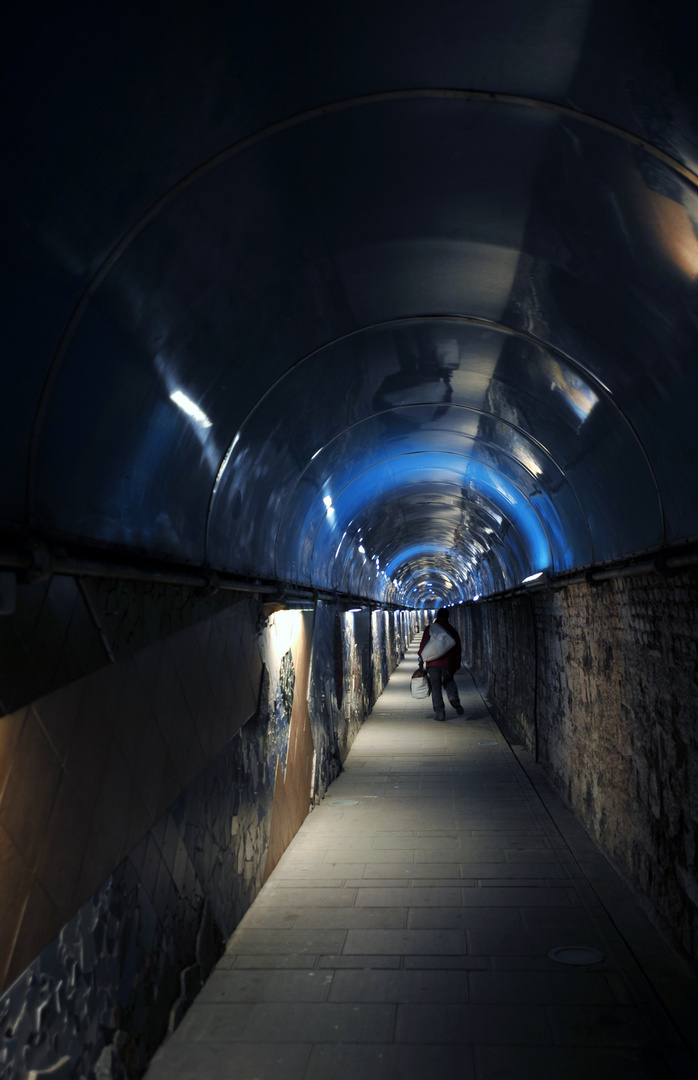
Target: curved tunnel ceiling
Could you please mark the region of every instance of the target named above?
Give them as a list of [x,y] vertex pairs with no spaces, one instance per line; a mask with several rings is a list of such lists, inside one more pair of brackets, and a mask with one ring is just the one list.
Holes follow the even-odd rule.
[[12,349],[3,440],[10,467],[0,472],[4,528],[86,541],[414,606],[461,600],[515,586],[537,570],[559,573],[698,535],[695,419],[698,256],[696,13],[679,3],[658,20],[654,4],[536,3],[500,3],[400,7],[400,21],[359,3],[348,13],[270,3],[242,13],[218,2],[138,13],[107,7],[87,24],[76,9],[17,27],[12,138],[17,157],[5,322]]

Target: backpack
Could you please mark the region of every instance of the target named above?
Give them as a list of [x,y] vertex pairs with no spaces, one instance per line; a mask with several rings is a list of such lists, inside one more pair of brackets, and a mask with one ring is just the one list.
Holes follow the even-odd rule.
[[437,623],[432,623],[429,629],[429,639],[424,647],[421,654],[424,661],[429,661],[438,659],[443,656],[456,645],[456,641],[448,632],[445,628]]

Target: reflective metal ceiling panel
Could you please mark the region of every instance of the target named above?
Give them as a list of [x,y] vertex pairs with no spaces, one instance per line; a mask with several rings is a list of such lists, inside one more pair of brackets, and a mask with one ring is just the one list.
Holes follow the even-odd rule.
[[[209,554],[215,564],[230,558],[225,547],[283,577],[307,576],[308,570],[296,557],[298,538],[308,535],[325,513],[324,499],[336,500],[347,484],[375,463],[400,453],[417,462],[416,453],[437,447],[463,458],[463,478],[468,477],[469,457],[516,481],[530,503],[530,512],[544,518],[552,553],[546,569],[558,571],[623,552],[630,530],[635,537],[644,527],[647,544],[661,537],[661,522],[652,476],[632,430],[603,387],[584,371],[533,343],[495,328],[456,319],[423,319],[375,327],[319,351],[294,367],[266,396],[241,429],[218,483],[210,519]],[[231,506],[255,507],[250,517],[260,526],[254,533],[246,516],[228,513]],[[292,442],[288,441],[288,404],[293,401],[296,420]]]
[[468,596],[516,583],[534,569],[565,570],[698,535],[697,427],[695,423],[698,254],[697,8],[687,3],[611,5],[579,0],[420,5],[332,7],[261,2],[252,9],[212,1],[166,7],[47,10],[42,20],[16,12],[7,67],[9,111],[5,320],[8,354],[0,498],[5,529],[97,541],[212,566],[418,603],[433,595]]

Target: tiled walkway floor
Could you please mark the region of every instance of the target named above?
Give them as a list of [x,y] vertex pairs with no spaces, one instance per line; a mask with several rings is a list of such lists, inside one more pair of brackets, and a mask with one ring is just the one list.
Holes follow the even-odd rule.
[[[698,1070],[671,1017],[672,1008],[691,1035],[691,982],[661,943],[606,862],[549,788],[541,771],[520,752],[513,753],[489,716],[467,673],[459,676],[466,716],[435,723],[428,703],[411,701],[407,685],[417,655],[413,647],[356,739],[344,772],[306,822],[230,941],[225,954],[175,1034],[160,1051],[147,1074],[148,1080],[436,1080],[644,1080],[696,1079]],[[570,966],[548,958],[550,949],[571,945],[598,948],[605,958],[591,966]]]

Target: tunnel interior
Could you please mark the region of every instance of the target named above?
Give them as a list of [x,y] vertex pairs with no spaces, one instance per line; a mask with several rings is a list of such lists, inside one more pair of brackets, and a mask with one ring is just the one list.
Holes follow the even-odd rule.
[[[469,662],[505,719],[544,760],[589,828],[604,833],[602,805],[566,775],[586,729],[574,712],[570,656],[614,686],[614,709],[632,716],[654,747],[648,710],[665,716],[673,748],[657,736],[664,777],[683,769],[681,807],[662,803],[644,772],[637,788],[661,848],[668,812],[680,847],[677,893],[662,914],[668,937],[696,958],[694,754],[695,558],[698,529],[696,306],[698,274],[698,15],[690,3],[570,1],[326,5],[180,1],[176,5],[28,5],[11,13],[5,69],[7,126],[4,393],[0,482],[3,743],[0,822],[16,865],[16,896],[35,895],[35,922],[22,939],[23,899],[10,929],[4,983],[8,986],[130,849],[121,845],[60,903],[35,883],[43,857],[24,848],[7,796],[17,745],[40,778],[44,735],[65,774],[70,760],[36,702],[69,690],[213,619],[236,637],[234,671],[246,671],[239,718],[197,742],[202,769],[253,713],[266,733],[295,724],[281,709],[290,669],[310,704],[307,751],[325,785],[351,743],[350,704],[363,717],[413,633],[435,607],[449,606],[472,641]],[[193,765],[173,778],[128,836],[166,809],[197,773]],[[262,622],[276,643],[285,609],[297,612],[286,650],[253,644]],[[639,862],[626,872],[654,901],[663,888]],[[546,730],[535,709],[559,716],[564,703],[570,722]],[[616,573],[647,583],[643,596],[612,583]],[[51,800],[37,811],[36,830],[54,819]],[[272,831],[263,841],[280,852],[289,837]],[[337,713],[329,727],[316,723],[313,708]],[[583,708],[593,713],[594,691],[586,687]],[[327,679],[314,681],[320,654]],[[259,712],[266,694],[279,708]]]

